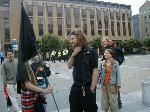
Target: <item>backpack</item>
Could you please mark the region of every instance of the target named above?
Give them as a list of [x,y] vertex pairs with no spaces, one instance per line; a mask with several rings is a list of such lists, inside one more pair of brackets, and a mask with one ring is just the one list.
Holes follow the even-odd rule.
[[124,55],[122,49],[120,48],[115,48],[116,58],[116,60],[119,64],[120,66],[125,60]]

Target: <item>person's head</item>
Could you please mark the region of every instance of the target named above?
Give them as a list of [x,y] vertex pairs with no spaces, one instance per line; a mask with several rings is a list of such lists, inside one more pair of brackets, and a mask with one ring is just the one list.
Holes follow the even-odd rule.
[[74,48],[78,46],[81,46],[82,48],[86,46],[87,45],[87,41],[86,37],[83,32],[79,31],[74,31],[69,35],[71,36],[70,39],[71,37],[70,42],[72,47]]
[[37,54],[34,58],[35,62],[37,62],[37,64],[40,60],[39,54],[38,56]]
[[13,50],[9,49],[8,51],[7,49],[7,57],[9,61],[13,61],[14,59],[14,55]]
[[109,37],[105,36],[103,38],[102,36],[101,42],[101,46],[105,48],[106,47],[110,45],[110,43],[111,39]]
[[104,53],[104,55],[105,59],[109,59],[113,58],[114,60],[115,56],[115,52],[111,49],[106,49]]

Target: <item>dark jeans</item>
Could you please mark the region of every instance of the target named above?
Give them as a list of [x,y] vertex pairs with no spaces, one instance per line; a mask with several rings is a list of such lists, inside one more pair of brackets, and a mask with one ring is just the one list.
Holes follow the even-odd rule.
[[70,106],[70,112],[84,112],[82,111],[87,112],[97,112],[98,106],[97,108],[96,99],[96,90],[93,94],[90,90],[90,86],[86,86],[85,89],[85,96],[82,95],[82,86],[73,85],[71,89],[69,98]]

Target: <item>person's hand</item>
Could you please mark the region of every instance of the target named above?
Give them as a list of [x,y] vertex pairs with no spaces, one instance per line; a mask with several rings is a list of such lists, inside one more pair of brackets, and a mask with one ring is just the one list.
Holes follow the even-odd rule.
[[52,93],[53,89],[53,86],[49,85],[51,86],[49,86],[45,89],[43,89],[43,93],[49,94],[47,93]]
[[91,92],[94,93],[95,91],[96,86],[95,85],[91,85],[90,88]]
[[76,56],[81,50],[82,48],[79,46],[78,46],[74,48],[74,53],[73,51],[72,56]]

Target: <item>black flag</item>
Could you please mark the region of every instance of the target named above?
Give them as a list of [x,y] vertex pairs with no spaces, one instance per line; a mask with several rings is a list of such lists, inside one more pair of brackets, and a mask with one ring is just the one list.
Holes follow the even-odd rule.
[[18,87],[19,91],[19,94],[21,89],[20,83],[23,82],[27,81],[28,79],[27,71],[27,67],[25,66],[25,62],[26,62],[32,58],[36,55],[38,54],[38,52],[36,46],[36,39],[34,31],[31,23],[28,17],[24,7],[23,6],[22,4],[21,9],[21,17],[20,34],[19,42],[18,57],[18,62],[17,79],[17,84],[19,88]]

